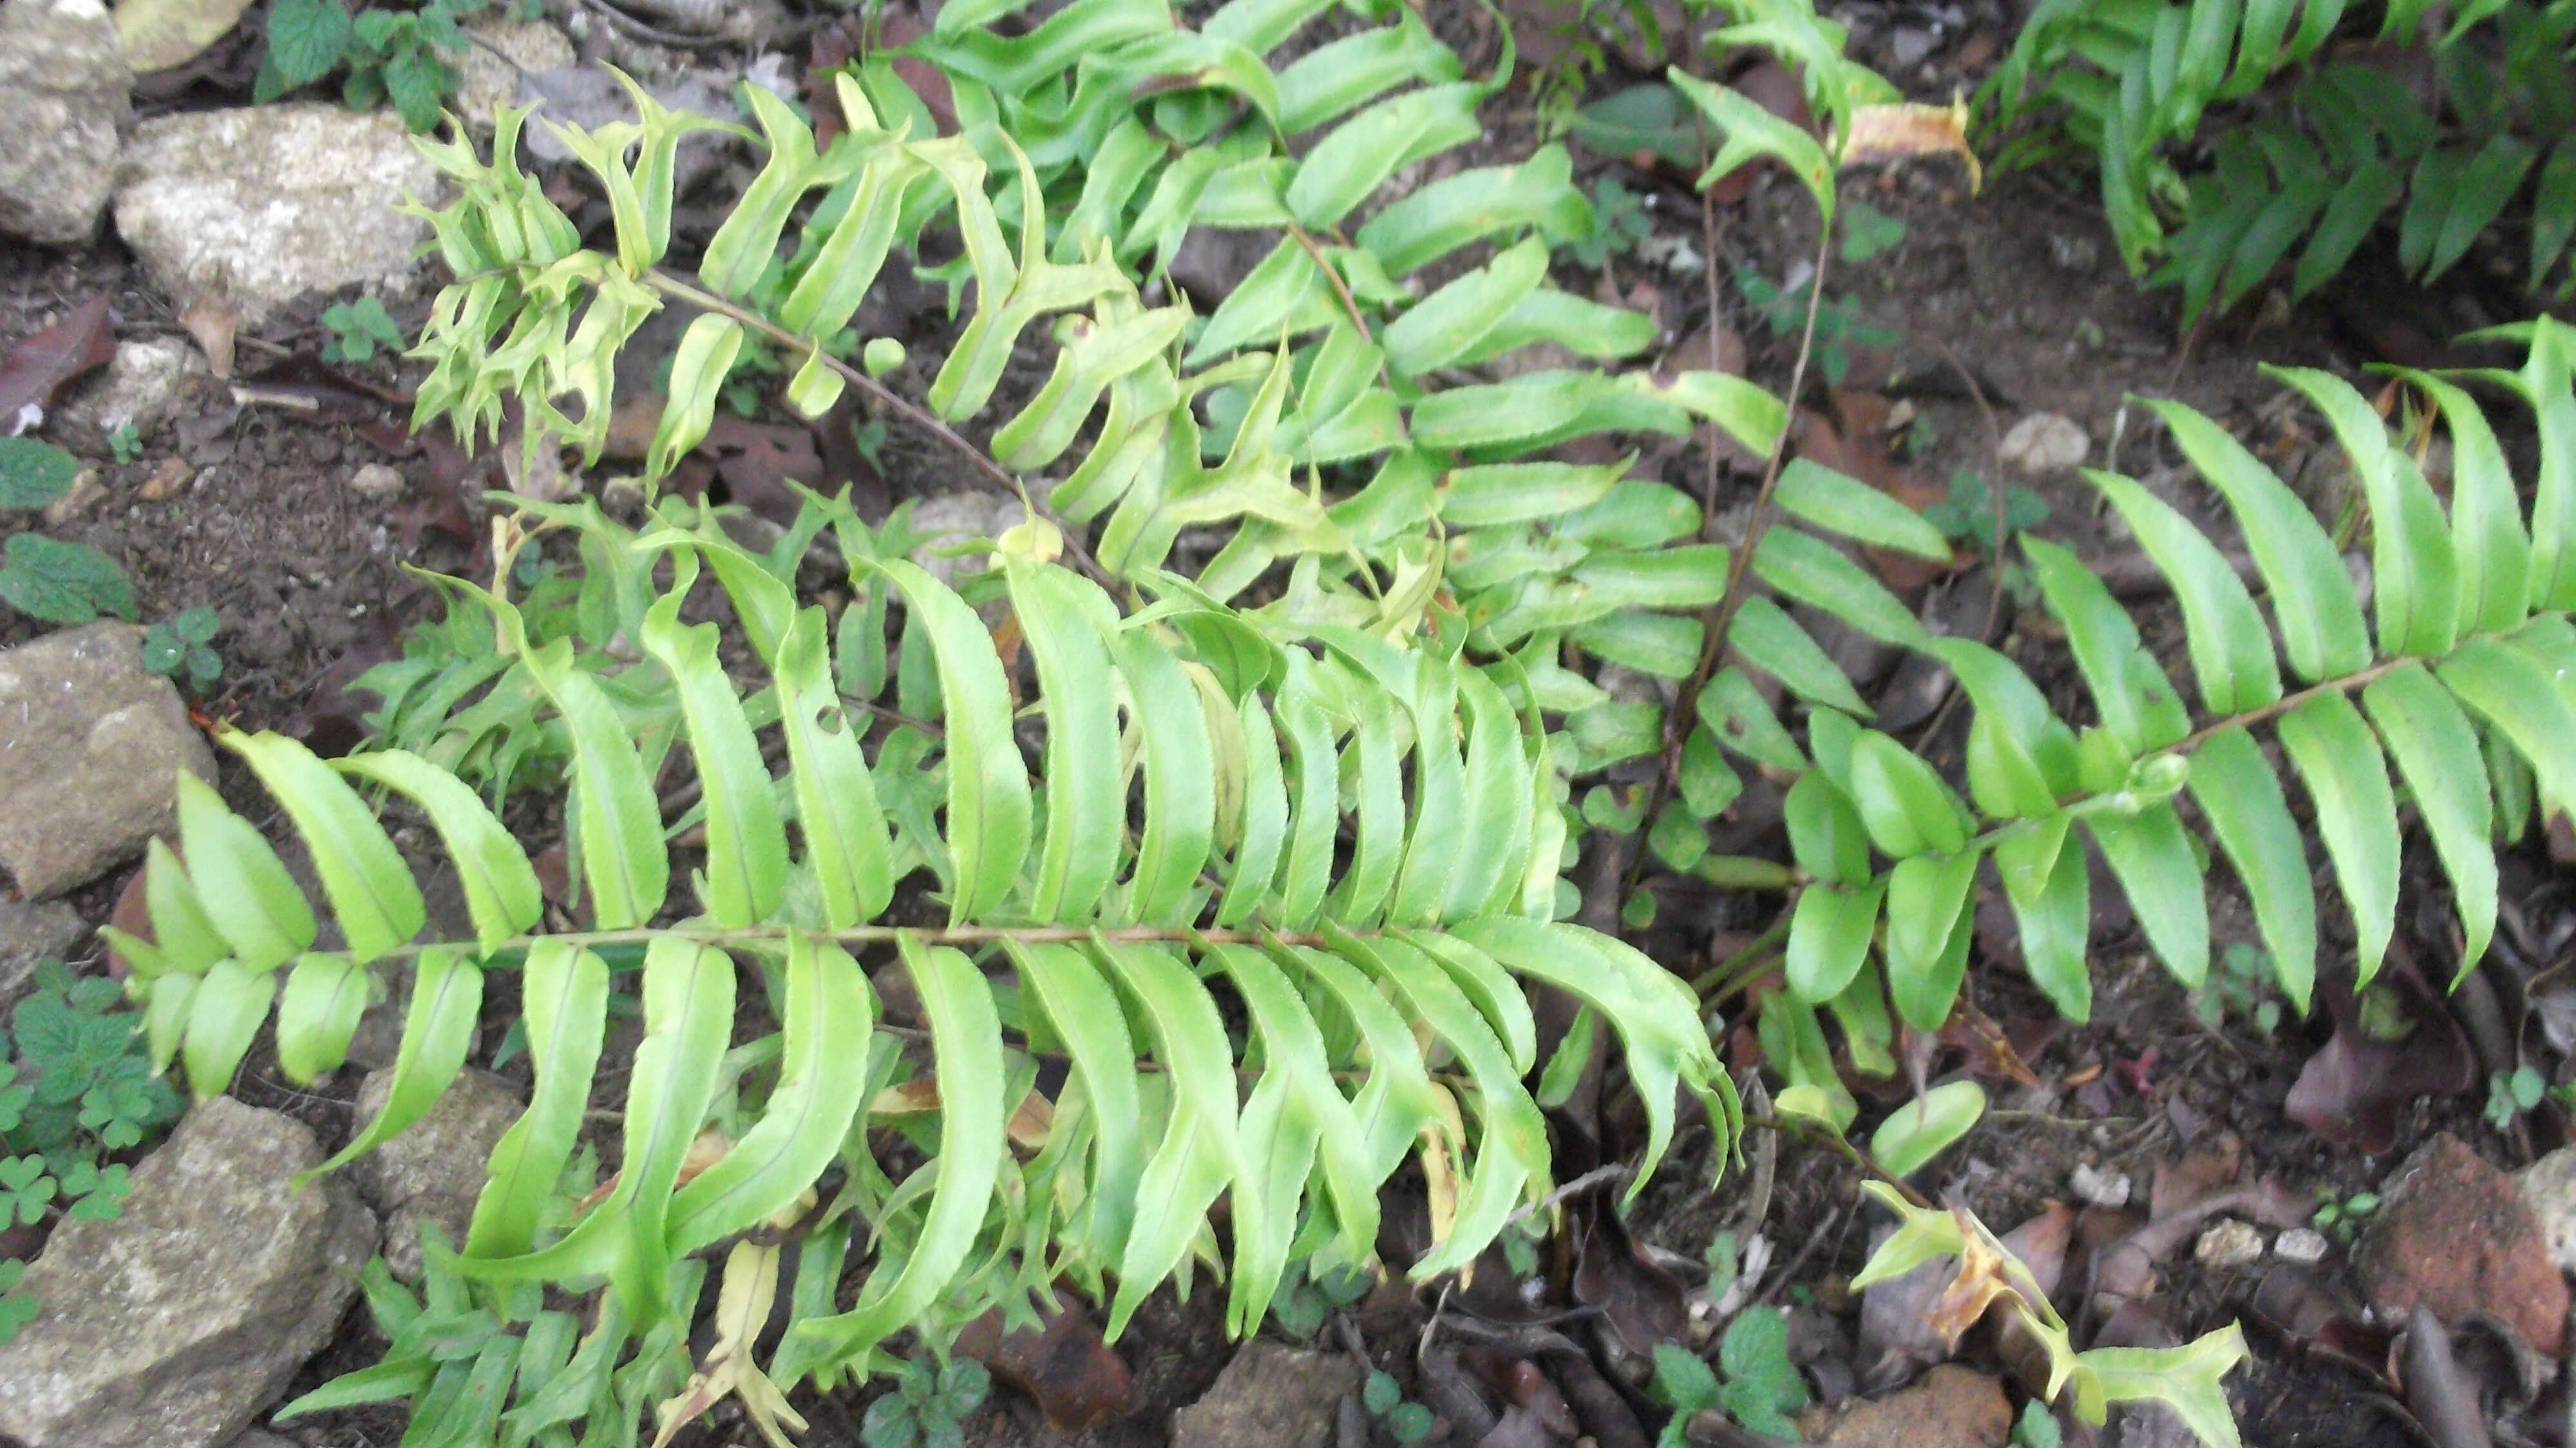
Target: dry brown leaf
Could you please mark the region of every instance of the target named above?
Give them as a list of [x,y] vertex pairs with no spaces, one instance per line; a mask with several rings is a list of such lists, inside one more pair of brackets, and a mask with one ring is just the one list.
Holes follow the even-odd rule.
[[809,1424],[789,1405],[783,1392],[751,1361],[755,1342],[768,1322],[775,1299],[780,1256],[778,1247],[745,1241],[734,1246],[725,1265],[714,1324],[716,1337],[698,1371],[688,1381],[680,1394],[658,1405],[659,1429],[653,1448],[665,1448],[679,1430],[729,1396],[739,1397],[744,1413],[773,1448],[794,1448],[781,1425],[803,1432]]
[[983,1362],[995,1378],[1033,1399],[1055,1431],[1070,1434],[1101,1427],[1126,1415],[1131,1405],[1133,1379],[1126,1364],[1103,1340],[1098,1328],[1086,1311],[1069,1301],[1057,1311],[1040,1314],[1041,1328],[1003,1333],[998,1308],[967,1326],[956,1340],[955,1353]]
[[1972,192],[1982,186],[1982,168],[1965,134],[1969,111],[1963,98],[1946,107],[1911,103],[1862,106],[1853,110],[1841,161],[1846,165],[1870,164],[1946,153],[1961,156],[1969,171]]
[[219,284],[197,291],[177,318],[198,344],[216,378],[230,380],[234,366],[235,340],[240,318],[225,288]]
[[61,389],[84,374],[110,361],[116,353],[107,293],[100,292],[49,327],[17,343],[0,360],[0,435],[19,436],[40,424]]

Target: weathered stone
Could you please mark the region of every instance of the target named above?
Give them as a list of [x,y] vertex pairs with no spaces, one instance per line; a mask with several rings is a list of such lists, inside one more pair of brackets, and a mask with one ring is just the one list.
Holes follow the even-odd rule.
[[2308,1228],[2293,1228],[2280,1233],[2273,1245],[2273,1254],[2282,1260],[2302,1265],[2312,1265],[2323,1260],[2330,1249],[2330,1244],[2323,1234]]
[[275,306],[307,292],[359,285],[401,290],[414,271],[413,247],[428,235],[426,222],[393,209],[408,197],[430,198],[439,185],[433,167],[414,149],[399,117],[388,111],[356,114],[334,104],[302,103],[175,114],[139,126],[117,167],[116,226],[167,295],[186,296],[220,278],[246,323],[262,319]]
[[212,369],[195,346],[179,338],[155,337],[120,341],[108,367],[99,375],[77,386],[50,420],[69,444],[93,453],[107,452],[113,434],[127,425],[144,435],[178,415],[192,403],[196,389],[213,386]]
[[911,528],[923,538],[911,552],[911,561],[942,582],[953,584],[959,577],[980,572],[987,567],[986,554],[951,552],[976,539],[991,539],[1026,520],[1027,515],[1018,499],[991,492],[967,490],[933,496],[917,502],[910,516]]
[[116,29],[100,0],[10,0],[0,6],[0,232],[51,245],[78,245],[90,241],[111,192],[122,127],[128,116],[132,81]]
[[2576,1272],[2576,1145],[2553,1150],[2514,1175],[2515,1183],[2534,1214],[2552,1257],[2563,1272]]
[[2223,1218],[2202,1232],[2194,1246],[2194,1259],[2203,1265],[2222,1269],[2246,1266],[2261,1259],[2265,1252],[2265,1244],[2260,1234],[2251,1224],[2232,1218]]
[[2571,1297],[2533,1209],[2512,1181],[2454,1136],[2444,1132],[2412,1155],[2383,1190],[2384,1202],[2353,1252],[2354,1269],[2372,1304],[2385,1318],[2399,1319],[2419,1304],[2447,1321],[2473,1311],[2489,1311],[2512,1323],[2534,1349],[2554,1359],[2560,1352]]
[[386,502],[398,497],[407,485],[401,473],[391,465],[380,462],[370,462],[355,469],[347,481],[352,491],[370,502]]
[[488,18],[464,26],[474,42],[458,64],[460,84],[449,109],[480,130],[490,129],[495,108],[522,101],[522,76],[576,65],[578,56],[562,31],[544,21],[514,21]]
[[0,1016],[30,991],[35,968],[43,959],[63,957],[87,932],[89,926],[71,906],[59,902],[35,903],[0,900]]
[[[350,1169],[355,1185],[386,1219],[384,1254],[389,1268],[404,1282],[418,1281],[422,1263],[419,1235],[423,1223],[435,1223],[452,1243],[462,1242],[493,1146],[523,1110],[517,1091],[498,1078],[470,1068],[461,1072],[430,1110],[410,1128],[355,1161]],[[375,1071],[363,1081],[357,1103],[357,1120],[370,1121],[384,1108],[394,1079],[391,1071]]]
[[2015,1415],[1998,1380],[1952,1363],[1933,1367],[1911,1386],[1878,1399],[1848,1404],[1839,1409],[1810,1409],[1800,1415],[1800,1427],[1809,1439],[1844,1448],[2000,1448],[2011,1436]]
[[2056,413],[2033,413],[2019,420],[2002,438],[1999,450],[2002,460],[2035,477],[2079,466],[2089,453],[2090,441],[2082,427],[2069,418]]
[[140,628],[105,621],[55,633],[0,655],[0,828],[0,866],[11,873],[23,898],[42,900],[76,887],[139,852],[147,838],[173,825],[177,770],[185,768],[210,781],[215,776],[211,753],[170,682],[143,669]]
[[161,1148],[133,1171],[133,1192],[114,1221],[64,1221],[23,1278],[21,1290],[40,1304],[40,1314],[0,1351],[0,1431],[36,1448],[217,1448],[235,1437],[282,1391],[298,1367],[331,1337],[355,1289],[354,1273],[376,1246],[375,1222],[348,1186],[330,1178],[293,1191],[288,1178],[320,1161],[319,1145],[302,1122],[226,1098],[200,1104]]
[[1346,1354],[1304,1351],[1257,1339],[1245,1344],[1204,1396],[1172,1416],[1172,1448],[1322,1448],[1332,1437],[1335,1402],[1360,1386],[1360,1367]]

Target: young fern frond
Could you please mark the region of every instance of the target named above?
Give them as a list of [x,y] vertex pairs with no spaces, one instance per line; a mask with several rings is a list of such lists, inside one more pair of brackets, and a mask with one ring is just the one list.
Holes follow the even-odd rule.
[[[1340,628],[1281,644],[1178,586],[1131,615],[1074,571],[1012,553],[974,591],[1008,604],[1031,666],[1020,680],[967,599],[905,560],[859,563],[903,608],[903,670],[935,676],[936,736],[898,724],[865,757],[861,714],[842,709],[826,616],[709,522],[676,504],[631,546],[672,557],[672,584],[647,603],[633,637],[667,671],[702,792],[703,862],[682,881],[643,752],[567,641],[532,647],[511,601],[470,589],[570,735],[568,836],[592,926],[537,934],[542,902],[530,861],[470,788],[418,755],[392,749],[324,762],[282,736],[226,734],[306,842],[338,941],[319,949],[321,921],[259,834],[203,786],[183,786],[180,857],[156,850],[147,875],[154,939],[117,938],[148,990],[151,1049],[203,1094],[222,1091],[274,1004],[280,1062],[299,1081],[340,1064],[377,970],[415,959],[411,1006],[388,1106],[342,1161],[414,1121],[461,1067],[488,973],[517,965],[535,1088],[527,1112],[495,1150],[460,1267],[490,1282],[606,1283],[626,1324],[688,1319],[674,1264],[767,1222],[814,1236],[862,1220],[876,1266],[851,1306],[814,1283],[770,1371],[781,1385],[858,1363],[894,1331],[952,1326],[1069,1281],[1109,1300],[1113,1334],[1154,1286],[1215,1245],[1206,1211],[1231,1194],[1231,1326],[1251,1331],[1292,1260],[1370,1261],[1379,1187],[1418,1148],[1455,1170],[1461,1185],[1417,1276],[1459,1269],[1550,1184],[1547,1132],[1522,1080],[1538,1066],[1526,980],[1573,992],[1617,1033],[1651,1125],[1640,1181],[1672,1140],[1678,1090],[1700,1095],[1728,1153],[1735,1110],[1688,987],[1616,939],[1549,920],[1562,832],[1540,737],[1482,670]],[[542,1230],[589,1105],[615,973],[637,968],[645,1033],[622,1102],[623,1165],[606,1196],[554,1241]],[[867,1130],[911,1031],[888,1022],[851,950],[890,946],[919,1002],[937,1119],[928,1165],[898,1184],[879,1175]],[[380,786],[429,818],[463,887],[473,938],[424,942],[421,890],[357,785]],[[717,659],[717,626],[680,621],[702,566],[722,585],[765,674],[757,716]],[[691,1150],[750,1060],[774,1060],[765,1102],[710,1164]],[[881,924],[900,878],[925,867],[947,907],[946,928]],[[1043,1143],[1010,1138],[1044,1055],[1068,1064]],[[766,1045],[734,1041],[737,987],[766,990],[781,1033]],[[1032,789],[1020,733],[1042,722],[1043,789]],[[784,749],[783,780],[763,761],[763,733]],[[1229,1003],[1251,1029],[1229,1041]]]
[[[1550,371],[1448,387],[1440,378],[1543,342],[1595,363],[1635,356],[1656,338],[1651,319],[1546,286],[1548,247],[1592,223],[1563,147],[1438,180],[1350,225],[1352,214],[1397,168],[1478,136],[1474,103],[1500,82],[1449,81],[1458,63],[1413,17],[1339,41],[1273,76],[1256,59],[1324,5],[1236,2],[1190,33],[1159,0],[1084,0],[1016,39],[943,29],[922,48],[948,70],[964,116],[990,106],[998,122],[935,138],[918,103],[881,64],[838,82],[848,130],[822,149],[795,110],[754,87],[748,96],[767,159],[688,279],[662,269],[673,201],[666,149],[703,120],[639,103],[640,121],[562,132],[614,201],[615,254],[575,250],[569,225],[515,163],[522,110],[501,113],[488,162],[463,140],[424,148],[459,193],[429,218],[457,282],[442,294],[415,354],[434,364],[417,397],[416,421],[446,417],[468,436],[497,432],[502,396],[529,398],[528,447],[567,438],[595,459],[607,436],[609,362],[646,314],[671,299],[702,309],[679,345],[646,473],[658,478],[705,435],[721,382],[750,332],[802,354],[787,398],[813,416],[855,384],[893,396],[845,360],[861,350],[846,330],[893,249],[951,222],[961,242],[951,284],[974,283],[974,303],[913,417],[940,430],[983,417],[1012,350],[1046,327],[1056,360],[1046,385],[992,429],[988,470],[997,482],[1053,470],[1059,479],[1031,490],[1073,523],[1100,520],[1099,561],[1116,577],[1160,569],[1184,527],[1237,526],[1199,581],[1219,601],[1237,596],[1275,562],[1314,558],[1329,589],[1300,596],[1302,620],[1411,627],[1349,578],[1365,561],[1422,569],[1421,510],[1439,507],[1432,483],[1459,453],[1482,465],[1529,458],[1573,437],[1623,430],[1683,434],[1709,420],[1767,453],[1786,418],[1776,398],[1729,374]],[[1280,230],[1276,247],[1204,317],[1185,297],[1147,303],[1190,227]],[[1433,261],[1490,242],[1491,260],[1417,299],[1402,280]],[[1337,507],[1324,506],[1312,470],[1376,461],[1376,478]],[[1138,119],[1137,76],[1189,82],[1150,105],[1159,134]],[[1583,478],[1588,470],[1529,461],[1530,477]],[[1283,139],[1339,120],[1292,159]],[[1069,97],[1037,82],[1077,69]],[[1398,82],[1427,75],[1436,83],[1378,99]],[[1201,146],[1186,139],[1222,122],[1225,133]],[[1561,580],[1587,553],[1542,570]]]
[[[2032,978],[2070,1018],[2088,1013],[2089,840],[2127,893],[2149,945],[2178,979],[2197,988],[2208,970],[2210,935],[2197,833],[2214,840],[2244,888],[2282,988],[2299,1011],[2309,1006],[2320,945],[2311,863],[2266,735],[2304,788],[2339,894],[2352,915],[2360,982],[2377,972],[2394,932],[2400,880],[2401,799],[2409,801],[2454,890],[2464,972],[2482,957],[2497,920],[2495,845],[2531,817],[2533,785],[2550,808],[2576,796],[2576,632],[2566,617],[2576,600],[2576,331],[2548,319],[2505,332],[2531,348],[2520,372],[2482,376],[2528,399],[2540,418],[2541,460],[2528,526],[2503,454],[2474,402],[2452,381],[2406,372],[2439,409],[2456,447],[2449,514],[2370,404],[2342,380],[2304,368],[2272,371],[2320,409],[2346,452],[2372,524],[2369,605],[2306,503],[2214,422],[2178,404],[2154,403],[2177,444],[2240,524],[2268,610],[2198,527],[2136,481],[2101,471],[2087,476],[2169,581],[2180,605],[2199,719],[2103,583],[2065,548],[2025,534],[2019,544],[2037,588],[2064,631],[2098,719],[2080,730],[2057,716],[2027,674],[1996,650],[1956,637],[1914,643],[1949,667],[1973,707],[1965,758],[1966,801],[1907,746],[1810,696],[1808,767],[1789,790],[1786,824],[1807,884],[1796,902],[1785,949],[1793,1012],[1875,990],[1877,965],[1899,1017],[1925,1031],[1945,1020],[1961,984],[1979,861],[1992,855]],[[1820,596],[1807,601],[1860,627],[1862,616]],[[1730,695],[1740,722],[1750,691]]]

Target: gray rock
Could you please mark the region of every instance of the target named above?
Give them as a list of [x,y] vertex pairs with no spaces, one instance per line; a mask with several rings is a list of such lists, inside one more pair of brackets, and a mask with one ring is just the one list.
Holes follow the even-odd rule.
[[[421,1269],[420,1226],[435,1222],[451,1242],[462,1242],[493,1146],[520,1114],[523,1104],[514,1088],[499,1078],[470,1068],[463,1070],[428,1113],[408,1129],[350,1165],[353,1184],[386,1219],[385,1261],[398,1279],[417,1282]],[[357,1101],[357,1120],[372,1120],[382,1109],[394,1080],[391,1071],[376,1071],[364,1080]]]
[[948,552],[977,539],[991,539],[1026,520],[1027,514],[1017,498],[978,489],[936,495],[917,502],[910,516],[911,527],[924,538],[911,552],[911,561],[940,581],[953,586],[959,578],[983,571],[987,566],[986,554]]
[[40,1304],[40,1315],[0,1350],[0,1431],[37,1448],[214,1448],[237,1436],[283,1390],[298,1367],[330,1338],[355,1290],[354,1275],[376,1245],[375,1221],[346,1185],[329,1179],[290,1191],[288,1176],[321,1160],[310,1129],[281,1114],[220,1097],[199,1105],[162,1147],[133,1172],[133,1191],[117,1220],[63,1222],[23,1279],[22,1290]]
[[56,901],[39,904],[0,900],[0,1016],[4,1014],[30,991],[35,968],[40,960],[63,957],[88,931],[87,924],[71,906]]
[[80,385],[51,419],[71,446],[94,454],[110,450],[109,436],[129,425],[143,435],[177,416],[193,402],[196,389],[213,387],[213,370],[196,347],[183,339],[156,337],[119,342],[109,366],[98,376]]
[[402,474],[390,465],[380,462],[370,462],[355,469],[347,480],[352,491],[370,502],[386,502],[400,496],[406,484]]
[[2258,1231],[2251,1224],[2232,1218],[2223,1218],[2203,1232],[2195,1244],[2194,1257],[2201,1264],[2218,1268],[2243,1267],[2260,1260],[2265,1251],[2265,1245]]
[[142,668],[140,629],[123,623],[101,622],[59,632],[0,654],[0,817],[0,866],[13,874],[21,897],[43,901],[86,882],[139,852],[147,838],[173,825],[177,770],[185,768],[211,781],[214,761],[170,681]]
[[474,42],[459,64],[460,85],[449,109],[480,130],[490,129],[496,107],[521,102],[523,76],[576,65],[578,57],[562,31],[545,22],[486,19],[464,26]]
[[0,232],[51,245],[80,245],[90,240],[111,192],[122,127],[128,118],[132,81],[116,29],[101,0],[11,0],[0,8]]
[[177,114],[139,126],[117,167],[116,227],[166,293],[181,298],[220,278],[246,323],[262,319],[277,305],[308,291],[363,285],[400,291],[413,275],[415,246],[429,235],[426,222],[393,209],[410,197],[431,198],[439,180],[393,112],[353,113],[333,104],[300,103]]
[[1257,1339],[1247,1342],[1203,1397],[1173,1415],[1171,1441],[1175,1448],[1323,1448],[1332,1438],[1336,1400],[1360,1387],[1361,1369],[1347,1354],[1304,1351]]
[[2576,1272],[2576,1145],[2551,1151],[2512,1177],[2535,1216],[2550,1254],[2562,1271]]

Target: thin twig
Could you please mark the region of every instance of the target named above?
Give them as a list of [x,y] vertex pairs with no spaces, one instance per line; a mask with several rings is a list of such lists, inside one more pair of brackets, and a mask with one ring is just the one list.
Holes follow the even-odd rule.
[[1797,1272],[1848,1217],[1854,1207],[1849,1203],[1829,1213],[1792,1257],[1769,1276],[1768,1284],[1750,1301],[1749,1306],[1765,1306],[1792,1281]]
[[[1288,229],[1291,236],[1305,249],[1331,285],[1345,312],[1364,341],[1375,344],[1375,339],[1353,294],[1316,239],[1301,227],[1292,222]],[[1379,380],[1381,386],[1394,390],[1383,350],[1379,348]]]
[[1504,1227],[1511,1227],[1541,1212],[1551,1210],[1571,1198],[1605,1185],[1623,1181],[1630,1175],[1630,1168],[1621,1164],[1611,1164],[1591,1170],[1555,1188],[1539,1201],[1523,1204],[1505,1219]]
[[[1768,525],[1774,492],[1786,462],[1804,381],[1812,356],[1833,233],[1829,216],[1824,220],[1809,284],[1810,294],[1785,402],[1783,424],[1771,450],[1757,494],[1730,560],[1726,589],[1705,628],[1700,656],[1691,678],[1666,714],[1663,760],[1652,781],[1645,818],[1650,827],[1670,793],[1682,737],[1688,733],[1675,723],[1691,709],[1722,655],[1727,630],[1749,594],[1750,562]],[[1650,851],[1640,850],[1631,864],[1621,891],[1622,900],[1635,891]]]
[[811,339],[801,337],[751,310],[681,280],[657,268],[648,268],[639,279],[666,295],[733,320],[793,350],[813,349],[824,365],[910,423],[933,434],[967,460],[987,481],[1019,498],[1034,514],[1057,526],[1065,553],[1094,581],[1115,593],[1119,582],[1096,561],[1071,530],[1010,471],[936,415],[900,395],[864,371],[818,349]]
[[1866,1174],[1890,1185],[1915,1207],[1928,1209],[1934,1204],[1901,1178],[1890,1172],[1850,1142],[1842,1132],[1832,1129],[1829,1124],[1802,1117],[1747,1117],[1743,1121],[1744,1128],[1771,1130],[1815,1141],[1843,1156]]

